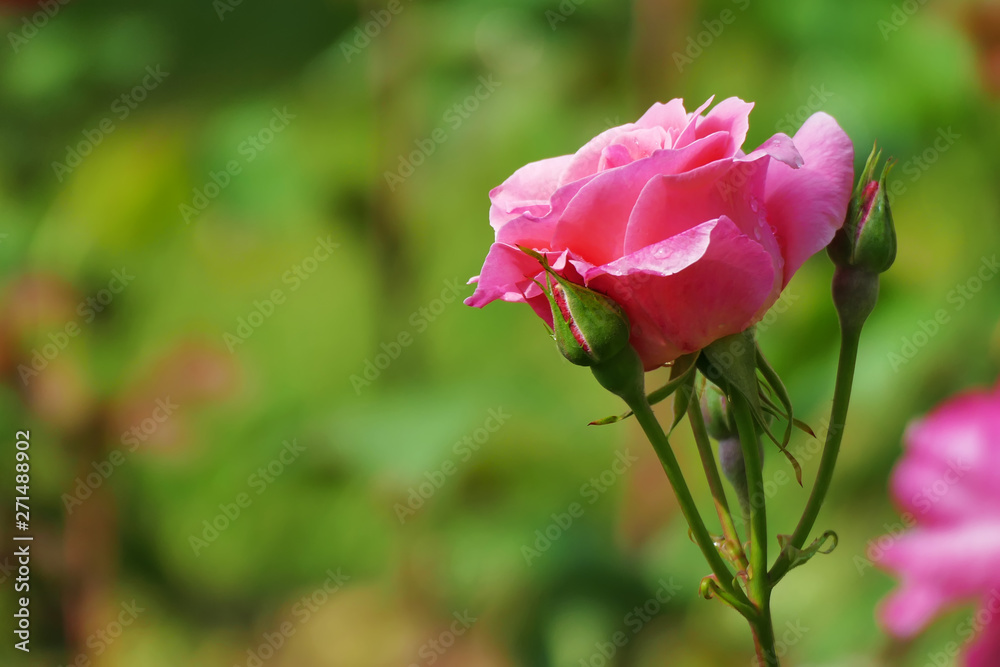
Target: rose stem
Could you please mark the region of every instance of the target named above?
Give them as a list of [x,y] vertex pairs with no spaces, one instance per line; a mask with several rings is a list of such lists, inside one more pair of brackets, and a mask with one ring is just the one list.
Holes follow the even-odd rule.
[[733,575],[728,566],[722,559],[704,524],[669,443],[668,439],[643,393],[627,398],[629,406],[655,450],[673,489],[679,505],[690,527],[693,537],[709,564],[721,588],[733,599],[728,601],[745,617],[756,613],[743,591],[733,585]]
[[[696,392],[692,389],[692,397],[688,404],[688,414],[710,490],[712,494],[725,538],[735,549],[734,554],[741,568],[746,569],[748,564],[739,535],[734,523],[724,488],[715,461],[710,441]],[[682,387],[681,391],[688,390]]]
[[758,663],[760,667],[778,665],[775,649],[770,607],[771,585],[767,569],[767,520],[762,468],[757,435],[751,408],[746,398],[736,391],[729,398],[733,410],[745,463],[750,503],[750,538],[751,546],[748,591],[756,612],[748,619],[753,634]]
[[[824,501],[831,482],[838,455],[846,421],[857,357],[861,327],[841,324],[841,343],[833,402],[825,444],[815,483],[802,515],[791,537],[790,545],[801,550],[814,525]],[[775,584],[787,573],[792,564],[787,551],[783,551],[777,559],[769,574],[770,581]]]

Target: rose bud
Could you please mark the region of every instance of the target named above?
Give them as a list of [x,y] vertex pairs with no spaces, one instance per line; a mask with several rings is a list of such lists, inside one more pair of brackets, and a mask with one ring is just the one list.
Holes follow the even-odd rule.
[[874,147],[853,193],[845,222],[828,247],[828,254],[836,266],[833,283],[833,298],[843,329],[858,332],[873,309],[877,300],[879,289],[878,275],[888,269],[894,261],[896,253],[896,237],[886,189],[886,180],[892,164],[886,164],[877,182],[873,177],[875,167],[882,153]]
[[702,411],[706,424],[707,433],[714,439],[720,441],[731,438],[738,438],[737,430],[729,414],[727,401],[723,393],[713,385],[709,385],[703,393],[702,400]]
[[[706,424],[706,429],[711,437],[718,441],[718,454],[720,466],[724,475],[736,491],[744,512],[749,512],[749,498],[745,462],[741,444],[736,426],[730,414],[728,402],[723,392],[714,385],[709,384],[703,393],[702,400],[702,410]],[[763,458],[763,443],[758,439],[759,457]]]
[[896,236],[886,188],[886,180],[892,166],[891,162],[886,164],[879,179],[873,179],[874,169],[882,154],[874,147],[852,196],[845,224],[835,236],[828,249],[829,255],[836,265],[857,267],[875,274],[884,272],[893,264],[896,254]]
[[593,366],[613,358],[628,345],[630,332],[628,320],[617,303],[608,297],[552,274],[555,281],[548,292],[552,312],[553,334],[560,352],[572,363],[583,366]]

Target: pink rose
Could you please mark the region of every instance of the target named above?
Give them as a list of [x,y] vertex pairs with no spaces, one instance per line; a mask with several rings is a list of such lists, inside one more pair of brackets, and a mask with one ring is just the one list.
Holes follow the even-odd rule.
[[966,651],[964,664],[975,667],[994,667],[1000,664],[1000,385],[992,391],[971,392],[952,399],[909,427],[905,436],[906,450],[893,474],[891,487],[894,497],[915,527],[902,535],[883,537],[878,543],[888,542],[876,562],[902,579],[899,588],[887,597],[879,611],[880,621],[895,635],[907,637],[915,635],[937,615],[961,604],[977,600],[980,610],[958,629],[957,641],[967,641],[976,633],[978,640]]
[[544,254],[559,275],[614,298],[631,320],[631,341],[649,370],[758,322],[802,263],[829,243],[844,220],[853,183],[853,149],[851,141],[831,117],[819,112],[807,120],[793,139],[778,133],[749,154],[742,151],[752,104],[730,97],[702,116],[711,99],[693,113],[686,113],[682,100],[654,104],[636,123],[615,127],[600,134],[574,154],[527,164],[491,192],[490,221],[497,235],[467,303],[479,308],[495,300],[526,302],[551,325],[550,307],[535,280],[544,283],[540,263],[517,248],[524,245]]

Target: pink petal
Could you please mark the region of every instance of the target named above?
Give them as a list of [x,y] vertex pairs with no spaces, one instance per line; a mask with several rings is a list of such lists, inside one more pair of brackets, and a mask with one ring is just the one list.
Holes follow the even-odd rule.
[[908,451],[893,473],[892,488],[894,497],[903,508],[913,513],[925,524],[939,524],[973,519],[979,516],[997,516],[1000,505],[1000,488],[995,471],[1000,469],[1000,393],[978,391],[955,397],[922,419],[911,424],[904,436]]
[[697,121],[695,134],[698,139],[702,138],[717,132],[726,132],[730,138],[730,142],[727,148],[728,155],[735,155],[744,142],[749,128],[749,115],[755,104],[745,102],[739,98],[731,97],[720,102],[703,118]]
[[663,128],[656,127],[647,129],[635,129],[618,136],[613,143],[605,148],[602,153],[599,165],[600,171],[622,166],[640,159],[648,157],[656,151],[670,147],[670,137]]
[[921,629],[936,615],[945,609],[968,600],[1000,582],[997,566],[1000,561],[1000,518],[989,521],[971,522],[948,528],[918,528],[892,540],[883,550],[877,564],[901,577],[902,586],[886,600],[881,617],[889,630],[902,636],[911,636]]
[[636,126],[642,128],[662,127],[666,130],[673,140],[677,138],[688,122],[688,116],[681,99],[674,99],[665,104],[657,102],[653,104],[641,118],[636,122]]
[[743,158],[738,159],[753,161],[765,154],[793,168],[803,167],[804,162],[802,157],[791,138],[782,133],[777,133],[767,140],[752,152]]
[[643,190],[632,212],[626,233],[624,253],[631,253],[685,231],[701,223],[723,216],[732,221],[747,238],[755,239],[772,258],[775,271],[771,297],[761,306],[766,310],[780,295],[783,259],[778,245],[764,216],[763,203],[764,182],[769,156],[761,152],[756,159],[735,162],[728,159],[717,161],[682,174],[658,176],[650,180]]
[[555,246],[569,248],[578,256],[595,265],[606,264],[623,255],[626,231],[632,211],[641,192],[649,180],[659,175],[683,172],[706,161],[715,159],[728,140],[725,134],[718,133],[683,149],[658,151],[649,157],[620,167],[602,172],[591,179],[566,206],[557,225],[553,240]]
[[880,623],[893,635],[906,638],[916,635],[939,613],[948,606],[950,600],[944,598],[939,590],[933,587],[914,584],[902,586],[887,597],[880,605],[877,612]]
[[[482,307],[496,300],[519,303],[526,301],[551,328],[552,323],[550,307],[538,283],[545,283],[545,274],[538,260],[528,255],[516,247],[503,243],[494,243],[491,247],[479,276],[470,279],[469,283],[477,284],[476,291],[463,302],[471,307]],[[591,265],[570,256],[569,251],[542,251],[553,271],[577,284],[584,284],[582,272],[589,270]]]
[[827,245],[844,222],[853,183],[853,144],[833,118],[824,113],[816,113],[807,120],[794,137],[794,143],[803,160],[803,166],[795,169],[778,161],[771,161],[768,169],[765,202],[768,215],[785,258],[785,284],[806,260]]
[[679,174],[661,174],[653,176],[643,187],[631,211],[624,239],[623,254],[632,253],[686,231],[707,221],[716,219],[727,211],[718,204],[717,188],[718,182],[733,166],[730,160],[718,160],[702,167]]
[[623,306],[632,324],[632,343],[642,358],[646,369],[651,370],[685,353],[700,349],[723,336],[741,331],[748,326],[769,296],[774,280],[774,270],[772,258],[756,241],[745,236],[730,219],[724,217],[701,224],[679,234],[588,271],[585,276],[588,285],[610,296]]
[[573,155],[561,179],[560,184],[567,184],[579,179],[596,174],[600,171],[600,166],[603,153],[606,148],[614,143],[623,134],[636,129],[635,125],[630,123],[620,126],[614,127],[604,131],[589,141]]
[[697,139],[697,127],[702,118],[701,114],[711,105],[714,100],[714,94],[700,106],[688,115],[687,122],[680,134],[675,141],[674,146],[678,148],[688,145]]
[[475,307],[482,307],[498,299],[514,302],[524,301],[522,283],[539,272],[538,262],[515,247],[501,243],[493,243],[490,248],[479,276],[471,279],[470,283],[476,282],[477,286],[473,294],[464,300],[464,304]]
[[560,178],[572,160],[572,156],[560,156],[530,163],[519,169],[500,185],[490,191],[491,206],[489,214],[491,224],[497,231],[507,222],[525,213],[529,213],[539,218],[550,210],[550,199],[558,187]]

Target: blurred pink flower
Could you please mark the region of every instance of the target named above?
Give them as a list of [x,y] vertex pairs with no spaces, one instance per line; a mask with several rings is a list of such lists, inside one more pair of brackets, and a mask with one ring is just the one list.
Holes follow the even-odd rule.
[[546,255],[553,269],[566,278],[614,298],[630,317],[632,342],[649,370],[758,322],[802,263],[827,245],[843,223],[853,183],[853,148],[850,139],[830,116],[819,112],[807,120],[793,139],[778,133],[748,154],[742,151],[752,104],[730,97],[702,116],[712,100],[688,114],[681,100],[655,104],[637,121],[602,132],[574,154],[527,164],[491,192],[490,220],[496,236],[467,305],[481,307],[497,299],[527,303],[551,325],[550,307],[535,280],[542,280],[539,262],[517,248],[525,245]]
[[965,664],[975,667],[1000,666],[1000,385],[991,391],[970,392],[951,399],[908,428],[905,438],[906,452],[893,473],[890,490],[901,508],[915,517],[915,528],[894,539],[883,551],[879,564],[900,577],[900,586],[886,598],[879,610],[879,619],[891,633],[905,638],[917,634],[938,614],[963,603],[978,602],[980,610],[957,628],[958,640],[977,639],[965,654]]

